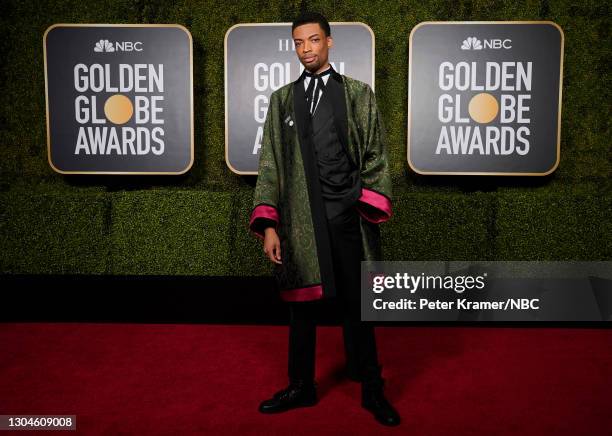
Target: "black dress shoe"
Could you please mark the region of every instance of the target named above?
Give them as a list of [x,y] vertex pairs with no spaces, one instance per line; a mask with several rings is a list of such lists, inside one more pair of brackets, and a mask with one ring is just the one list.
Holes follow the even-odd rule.
[[283,412],[294,408],[314,406],[318,401],[316,390],[316,382],[309,381],[291,381],[288,387],[275,393],[272,398],[264,401],[260,405],[258,410],[262,413],[274,413]]
[[385,397],[383,391],[384,379],[372,382],[364,382],[362,385],[362,406],[373,414],[377,421],[384,425],[391,426],[395,426],[400,424],[400,417],[398,413],[388,401]]

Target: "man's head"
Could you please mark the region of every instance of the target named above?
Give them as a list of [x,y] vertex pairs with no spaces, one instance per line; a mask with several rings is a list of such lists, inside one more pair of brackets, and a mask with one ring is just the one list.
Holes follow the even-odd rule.
[[312,72],[317,72],[328,64],[328,51],[333,45],[329,24],[326,18],[320,14],[311,12],[300,15],[292,24],[292,35],[299,60],[306,69]]

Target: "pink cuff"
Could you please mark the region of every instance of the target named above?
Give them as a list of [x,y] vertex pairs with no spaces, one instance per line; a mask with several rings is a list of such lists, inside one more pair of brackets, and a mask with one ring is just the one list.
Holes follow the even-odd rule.
[[362,188],[362,194],[357,203],[357,210],[362,217],[370,222],[377,224],[387,221],[392,215],[391,201],[387,197],[372,190]]
[[323,290],[321,285],[317,285],[309,287],[301,288],[285,290],[281,290],[280,293],[281,299],[284,301],[308,301],[317,300],[323,298]]
[[264,234],[262,230],[254,226],[255,222],[258,218],[263,218],[273,220],[275,223],[275,227],[278,228],[279,220],[279,216],[277,211],[275,207],[269,205],[261,204],[254,208],[251,215],[249,225],[249,229],[259,238],[264,240]]

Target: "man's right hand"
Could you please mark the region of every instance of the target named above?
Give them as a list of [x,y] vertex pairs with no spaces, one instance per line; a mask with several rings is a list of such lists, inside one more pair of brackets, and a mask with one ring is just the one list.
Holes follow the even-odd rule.
[[274,227],[269,227],[265,229],[265,235],[263,247],[265,253],[271,261],[278,264],[282,264],[281,257],[280,240]]

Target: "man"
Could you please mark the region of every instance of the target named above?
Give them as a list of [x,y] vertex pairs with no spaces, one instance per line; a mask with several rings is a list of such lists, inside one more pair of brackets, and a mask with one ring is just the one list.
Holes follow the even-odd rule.
[[377,420],[386,425],[398,425],[400,416],[383,395],[384,381],[378,361],[373,325],[360,320],[360,260],[381,260],[379,224],[391,217],[391,184],[383,124],[371,89],[367,84],[337,73],[328,61],[328,51],[333,45],[329,23],[321,14],[307,13],[299,17],[292,25],[292,35],[299,60],[305,68],[299,79],[273,92],[265,121],[258,175],[249,229],[264,242],[264,251],[275,265],[274,273],[279,285],[281,298],[290,304],[289,360],[288,364],[289,386],[261,404],[259,410],[264,414],[317,404],[315,373],[316,310],[322,301],[335,297],[341,301],[345,350],[349,377],[362,383],[362,406],[373,413]]

